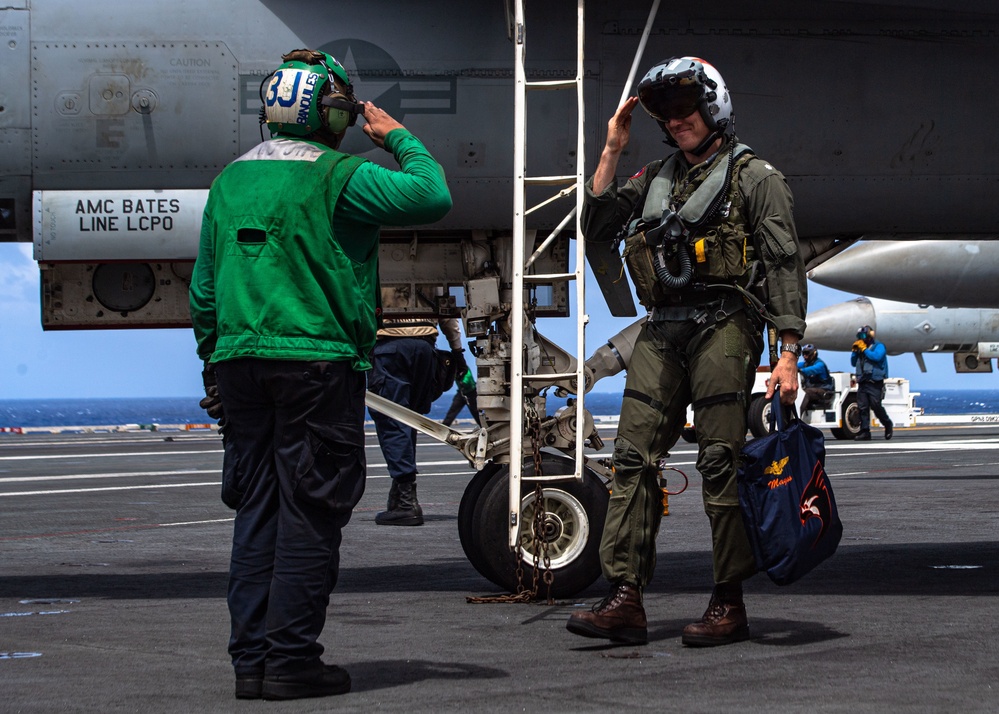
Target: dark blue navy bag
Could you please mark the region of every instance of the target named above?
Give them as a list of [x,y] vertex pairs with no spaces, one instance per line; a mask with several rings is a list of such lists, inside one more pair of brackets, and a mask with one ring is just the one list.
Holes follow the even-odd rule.
[[793,406],[785,416],[776,391],[769,410],[777,428],[768,435],[749,442],[742,450],[742,462],[737,476],[740,504],[757,564],[778,585],[792,584],[834,553],[842,536],[843,529],[824,464],[825,455],[824,436],[820,430],[800,421]]

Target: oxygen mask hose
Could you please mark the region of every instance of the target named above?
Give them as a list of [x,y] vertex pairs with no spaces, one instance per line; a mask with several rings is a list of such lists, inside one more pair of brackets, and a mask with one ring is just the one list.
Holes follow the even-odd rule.
[[[663,213],[662,221],[659,226],[651,231],[646,235],[655,239],[662,238],[658,248],[653,251],[653,265],[657,278],[668,288],[680,288],[689,284],[693,276],[693,269],[690,255],[683,242],[685,233],[682,221],[675,212],[668,210]],[[665,253],[666,244],[673,246],[679,264],[678,271],[675,275],[666,264]]]
[[656,251],[654,255],[654,269],[659,280],[668,288],[680,288],[689,284],[693,276],[693,270],[690,255],[681,245],[677,251],[677,257],[679,265],[678,274],[674,275],[666,264],[662,250]]

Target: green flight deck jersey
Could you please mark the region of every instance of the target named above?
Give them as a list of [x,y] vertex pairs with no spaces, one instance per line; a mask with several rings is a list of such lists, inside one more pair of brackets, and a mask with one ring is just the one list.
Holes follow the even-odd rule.
[[199,251],[190,291],[190,307],[200,358],[216,362],[246,357],[306,361],[349,361],[355,370],[370,370],[369,354],[375,342],[378,295],[377,262],[379,228],[383,225],[405,226],[436,222],[452,208],[443,170],[418,139],[403,128],[388,133],[383,143],[401,165],[397,172],[305,139],[281,137],[264,142],[233,162],[214,180],[204,212]]

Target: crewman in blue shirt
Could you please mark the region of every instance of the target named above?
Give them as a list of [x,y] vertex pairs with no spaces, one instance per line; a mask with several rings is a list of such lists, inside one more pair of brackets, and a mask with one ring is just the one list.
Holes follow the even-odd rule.
[[884,381],[888,376],[887,352],[884,344],[875,340],[875,330],[869,325],[864,325],[857,331],[857,339],[852,347],[851,363],[855,368],[856,379],[858,386],[857,396],[860,413],[861,429],[855,439],[859,441],[871,440],[870,423],[870,413],[872,409],[884,427],[886,441],[893,437],[893,424],[882,404],[885,390]]
[[835,388],[834,381],[824,361],[819,359],[817,350],[813,344],[804,344],[802,348],[802,357],[798,363],[798,370],[804,395],[800,410],[803,415],[812,405],[826,400]]

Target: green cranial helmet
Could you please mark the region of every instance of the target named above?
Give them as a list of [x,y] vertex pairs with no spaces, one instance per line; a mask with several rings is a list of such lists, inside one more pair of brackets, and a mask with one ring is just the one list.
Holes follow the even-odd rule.
[[260,85],[264,119],[271,133],[298,136],[306,136],[325,128],[337,135],[356,122],[356,112],[345,108],[331,107],[330,100],[346,100],[337,103],[348,106],[355,102],[352,86],[346,71],[340,63],[329,54],[310,50],[295,50],[282,57],[283,63]]

